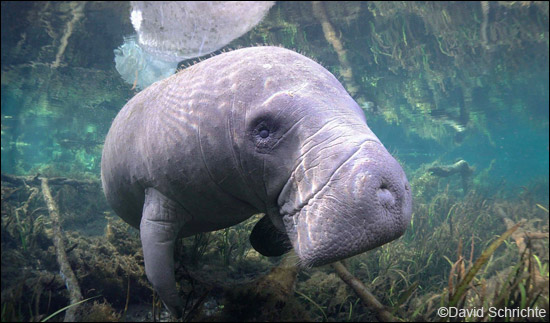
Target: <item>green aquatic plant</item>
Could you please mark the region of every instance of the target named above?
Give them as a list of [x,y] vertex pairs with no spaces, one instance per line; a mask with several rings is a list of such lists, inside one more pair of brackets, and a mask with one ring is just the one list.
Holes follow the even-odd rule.
[[407,289],[402,292],[398,299],[396,304],[393,305],[392,315],[395,315],[398,310],[399,310],[401,306],[405,304],[418,287],[419,286],[419,282],[413,282]]
[[251,246],[247,243],[243,243],[243,241],[248,241],[248,237],[250,233],[249,228],[250,221],[248,221],[244,224],[231,227],[216,231],[211,234],[211,240],[217,247],[218,252],[222,260],[222,263],[226,266],[243,262],[251,248]]
[[208,233],[199,233],[193,237],[193,243],[191,248],[190,261],[193,264],[198,264],[198,263],[204,255],[207,250],[210,240],[210,234]]
[[60,309],[48,316],[41,320],[41,322],[46,322],[48,321],[55,316],[65,311],[81,304],[90,300],[102,296],[100,295],[96,295],[98,296],[91,297],[72,304],[71,304]]
[[323,308],[309,297],[306,295],[296,290],[295,293],[307,300],[309,302],[317,308],[321,313],[323,317],[323,321],[326,322],[328,319],[326,314]]
[[460,282],[453,293],[449,292],[449,300],[448,307],[455,307],[465,294],[467,290],[470,283],[482,266],[486,264],[490,257],[500,245],[516,231],[522,223],[518,223],[504,233],[486,249],[485,249],[481,255],[476,261]]
[[226,266],[230,264],[232,249],[236,246],[232,242],[230,238],[234,232],[234,228],[232,232],[230,228],[226,228],[222,230],[221,239],[221,243],[218,244],[221,255],[222,255],[223,263]]
[[546,263],[542,264],[542,262],[539,257],[535,254],[532,255],[536,262],[538,271],[539,271],[539,275],[543,277],[548,277],[549,275],[548,267],[548,263]]

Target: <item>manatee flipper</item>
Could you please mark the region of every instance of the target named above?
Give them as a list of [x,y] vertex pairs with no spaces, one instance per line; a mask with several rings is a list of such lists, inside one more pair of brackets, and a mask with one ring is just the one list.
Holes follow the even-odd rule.
[[154,188],[147,188],[145,191],[145,199],[140,227],[140,232],[144,257],[146,275],[161,298],[166,306],[174,316],[181,317],[183,310],[183,303],[178,294],[176,287],[174,263],[174,244],[182,225],[181,221],[177,221],[182,217],[177,214],[180,206],[165,196]]
[[286,253],[292,249],[292,246],[286,233],[280,232],[273,224],[266,214],[263,218],[258,221],[252,231],[249,239],[251,244],[256,251],[265,256],[271,257],[280,256]]

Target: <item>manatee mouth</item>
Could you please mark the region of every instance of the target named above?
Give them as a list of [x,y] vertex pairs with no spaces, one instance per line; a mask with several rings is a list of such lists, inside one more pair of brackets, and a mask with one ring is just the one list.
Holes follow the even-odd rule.
[[[297,184],[297,178],[305,179],[308,175],[295,175],[300,172],[299,169],[301,164],[295,167],[294,171],[287,181],[278,198],[278,204],[280,208],[280,214],[284,217],[293,217],[301,212],[302,209],[307,205],[328,185],[333,181],[335,176],[342,167],[342,166],[355,157],[366,143],[374,143],[385,149],[379,141],[371,139],[366,139],[355,149],[347,153],[347,156],[337,163],[338,166],[334,167],[329,173],[319,177],[325,177],[325,181],[318,184],[314,182],[320,180],[316,178],[310,179],[307,180],[311,184],[307,190]],[[303,167],[306,169],[301,171],[305,173],[307,172],[307,167]],[[305,195],[305,199],[301,197]]]
[[[344,159],[323,184],[318,186],[314,193],[297,207],[286,213],[281,212],[284,226],[302,266],[307,267],[322,265],[372,249],[395,239],[403,234],[410,221],[411,209],[411,200],[409,184],[399,164],[387,152],[379,142],[375,144],[363,144],[354,152]],[[294,194],[300,194],[299,190]]]
[[[358,148],[348,153],[346,157],[325,177],[325,181],[316,185],[311,185],[306,193],[304,193],[303,187],[295,187],[298,175],[300,166],[297,166],[279,195],[278,202],[280,208],[280,212],[286,232],[300,261],[299,264],[306,268],[315,265],[299,256],[302,254],[301,249],[304,245],[303,240],[309,238],[309,223],[307,219],[301,220],[307,216],[307,209],[314,203],[316,199],[322,199],[322,191],[334,181],[334,177],[340,168],[349,161],[360,151],[362,146],[367,142],[374,142],[381,145],[377,140],[367,139],[360,144]],[[306,225],[304,229],[304,225],[300,225],[300,222]],[[299,231],[299,226],[303,229]],[[305,195],[306,199],[301,198]]]

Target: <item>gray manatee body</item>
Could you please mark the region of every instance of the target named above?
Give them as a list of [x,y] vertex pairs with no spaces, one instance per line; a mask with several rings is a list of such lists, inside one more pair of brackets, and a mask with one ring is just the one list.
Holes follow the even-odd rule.
[[155,83],[132,98],[117,115],[106,138],[102,160],[102,181],[106,197],[117,214],[127,222],[140,230],[147,276],[167,307],[176,315],[181,314],[182,304],[175,286],[173,251],[175,238],[232,226],[260,212],[267,214],[256,226],[251,235],[251,244],[263,255],[279,255],[293,247],[302,266],[317,266],[355,255],[388,242],[402,235],[410,221],[412,204],[409,185],[401,166],[387,151],[367,125],[363,112],[333,75],[317,63],[295,52],[277,47],[252,47],[221,54],[188,68],[165,80]]

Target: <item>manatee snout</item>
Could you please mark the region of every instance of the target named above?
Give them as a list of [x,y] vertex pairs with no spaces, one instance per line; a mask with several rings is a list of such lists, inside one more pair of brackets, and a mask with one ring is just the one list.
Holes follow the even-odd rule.
[[412,205],[410,187],[405,174],[400,165],[378,141],[365,141],[352,156],[341,164],[328,180],[298,212],[282,216],[287,232],[302,266],[306,267],[322,265],[358,254],[392,241],[402,235],[410,222]]

